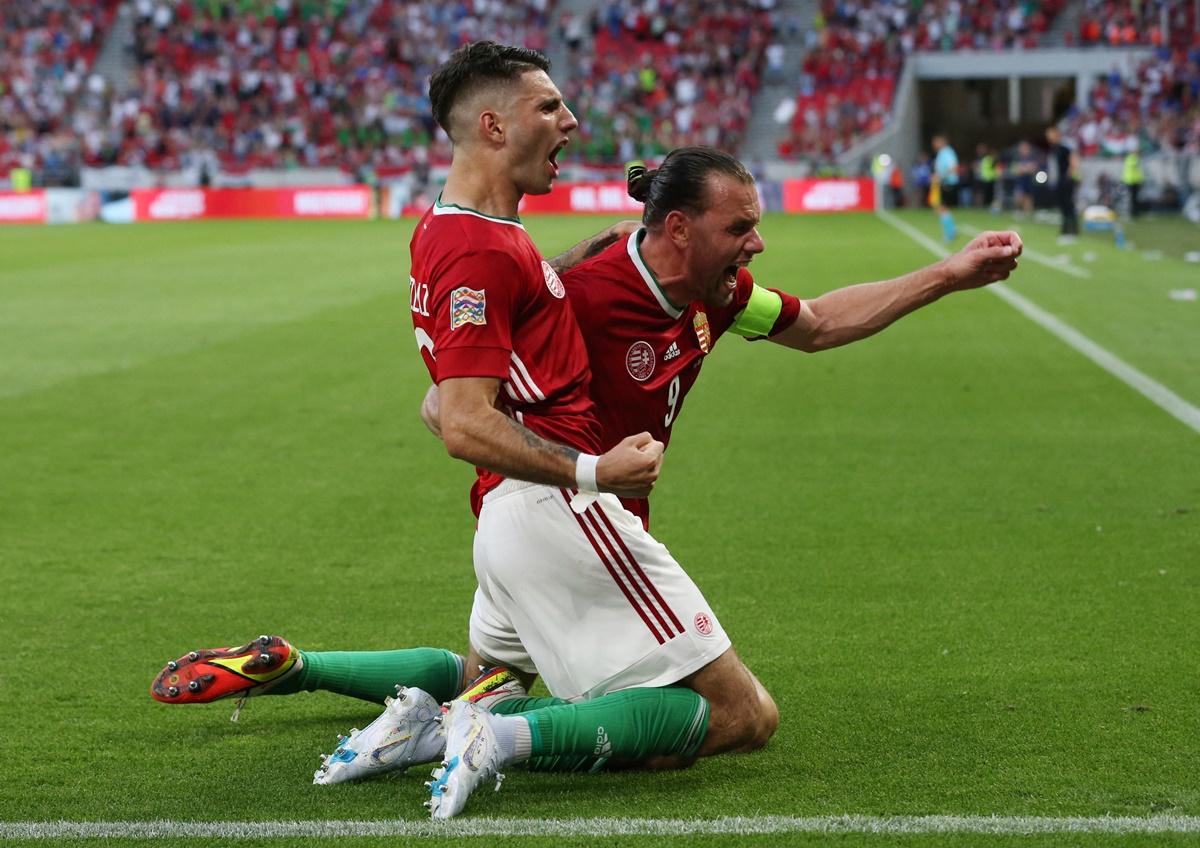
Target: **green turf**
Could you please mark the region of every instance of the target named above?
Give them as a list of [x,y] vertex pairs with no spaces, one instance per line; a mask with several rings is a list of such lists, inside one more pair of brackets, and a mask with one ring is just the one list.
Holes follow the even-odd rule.
[[[686,405],[655,498],[655,529],[703,588],[743,656],[774,694],[784,715],[779,733],[763,753],[706,761],[680,774],[511,775],[502,793],[473,799],[468,815],[529,818],[888,814],[1103,815],[1200,814],[1196,622],[1200,620],[1200,436],[984,291],[947,299],[864,344],[813,356],[731,338],[721,342]],[[175,709],[151,702],[145,688],[166,658],[275,631],[309,649],[463,646],[471,595],[469,469],[448,459],[415,416],[426,382],[406,309],[407,223],[307,223],[80,226],[0,232],[0,612],[0,701],[1,821],[194,819],[213,820],[421,818],[420,773],[359,785],[313,788],[310,773],[337,734],[374,716],[371,706],[325,694],[252,700],[234,725],[227,704]],[[1200,304],[1167,300],[1165,290],[1194,285],[1195,268],[1169,257],[1150,263],[1097,241],[1073,248],[1087,281],[1025,260],[1011,286],[1193,403],[1200,404]],[[761,227],[769,249],[753,266],[760,280],[804,295],[900,273],[933,257],[872,216],[769,217]],[[1181,838],[777,837],[761,844],[1183,844]],[[600,226],[600,219],[540,219],[528,227],[548,255]],[[1039,251],[1057,253],[1053,229],[1028,224],[1022,236]],[[905,218],[934,236],[932,214]]]

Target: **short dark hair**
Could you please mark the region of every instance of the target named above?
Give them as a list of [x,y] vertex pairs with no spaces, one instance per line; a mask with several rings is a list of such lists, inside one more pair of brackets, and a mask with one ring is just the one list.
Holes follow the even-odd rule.
[[648,170],[641,164],[630,165],[627,170],[627,186],[629,195],[644,204],[642,221],[646,227],[659,226],[671,211],[679,210],[701,215],[707,208],[707,178],[710,173],[724,174],[746,184],[753,184],[753,177],[742,163],[733,156],[712,148],[694,146],[679,148],[671,151],[656,170]]
[[460,98],[476,89],[480,85],[495,81],[514,81],[527,72],[536,70],[549,71],[551,63],[542,53],[526,48],[499,44],[491,41],[477,41],[461,47],[431,76],[429,94],[434,120],[450,135],[449,123],[451,111]]

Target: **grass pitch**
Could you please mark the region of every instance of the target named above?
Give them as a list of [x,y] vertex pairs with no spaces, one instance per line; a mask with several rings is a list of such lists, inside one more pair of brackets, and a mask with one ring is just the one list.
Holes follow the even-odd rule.
[[[510,775],[501,794],[479,793],[465,815],[530,819],[965,814],[1041,816],[1200,815],[1200,714],[1195,673],[1200,661],[1200,436],[986,292],[949,297],[866,342],[813,356],[729,337],[718,345],[679,422],[655,501],[655,532],[696,577],[743,656],[777,698],[784,720],[769,748],[755,755],[714,759],[678,774]],[[229,723],[230,703],[176,709],[151,702],[146,687],[164,661],[194,647],[240,643],[262,632],[279,632],[304,649],[378,649],[431,644],[462,649],[471,595],[469,469],[448,459],[415,415],[427,378],[415,350],[406,298],[408,223],[285,222],[0,230],[0,628],[6,637],[0,661],[0,821],[421,820],[424,772],[331,789],[310,786],[311,773],[338,733],[371,720],[376,707],[323,693],[249,701],[238,724]],[[1169,292],[1197,287],[1195,266],[1115,248],[1099,235],[1059,249],[1051,229],[1028,224],[1022,236],[1051,262],[1025,261],[1010,286],[1193,404],[1200,404],[1200,302],[1172,300]],[[903,234],[869,216],[768,217],[761,228],[769,248],[753,265],[758,280],[808,297],[847,283],[894,276],[934,258]],[[781,834],[761,844],[1001,844],[1014,837]],[[552,255],[605,221],[538,218],[526,222],[543,251]],[[1020,837],[1021,844],[1185,844],[1189,836],[1072,836]],[[936,237],[933,214],[908,213],[903,220]],[[583,838],[515,839],[522,844],[595,844]],[[1088,276],[1070,276],[1052,266],[1060,253]],[[701,845],[747,840],[729,835],[687,838]],[[652,845],[664,837],[624,837],[614,844]],[[1008,223],[967,214],[966,224]]]

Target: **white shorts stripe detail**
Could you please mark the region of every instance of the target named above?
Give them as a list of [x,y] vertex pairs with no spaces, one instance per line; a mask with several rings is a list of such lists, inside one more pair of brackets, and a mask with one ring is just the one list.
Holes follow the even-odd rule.
[[656,636],[663,634],[666,640],[672,639],[675,635],[661,613],[653,604],[650,594],[644,586],[639,583],[627,559],[622,554],[620,548],[604,529],[595,513],[597,505],[593,504],[583,513],[583,517],[589,524],[594,535],[603,545],[616,569],[622,576],[625,582],[632,590],[632,595],[639,599],[638,611],[644,619],[649,615],[657,624]]
[[609,556],[594,536],[586,515],[577,515],[570,509],[571,491],[559,489],[568,505],[568,509],[574,516],[589,543],[612,578],[618,586],[630,604],[642,619],[659,644],[663,644],[666,640],[644,608],[640,606],[634,593],[621,576],[622,572],[614,565]]
[[630,551],[624,540],[615,529],[607,512],[597,505],[601,519],[604,523],[614,534],[619,545],[626,555],[635,571],[640,575],[666,615],[671,621],[680,634],[684,632],[683,627],[671,607],[667,604],[658,588],[646,575],[641,565]]
[[[513,401],[520,401],[524,400],[514,391],[513,384],[509,381],[505,381],[503,385],[506,392]],[[510,375],[511,377],[511,370]]]
[[597,531],[608,544],[620,567],[632,584],[645,605],[653,615],[669,640],[682,632],[674,618],[644,572],[618,536],[618,532],[607,519],[598,504],[593,504],[584,514],[590,516]]
[[987,834],[1010,835],[1056,834],[1200,834],[1200,816],[1159,815],[1147,816],[1105,816],[937,815],[915,816],[841,815],[809,816],[768,815],[712,818],[576,818],[572,819],[468,817],[436,822],[428,820],[323,820],[203,821],[158,820],[146,821],[0,821],[0,840],[127,839],[157,840],[186,838],[216,840],[290,838],[328,839],[351,837],[430,837],[439,839],[490,836],[597,837],[617,836],[740,835],[795,833],[820,834]]
[[539,401],[545,401],[546,397],[534,381],[525,365],[514,351],[511,355],[512,361],[520,372],[526,384]]
[[[472,607],[470,634],[472,644],[484,657],[528,671],[537,668],[553,696],[570,700],[587,700],[627,688],[672,685],[716,659],[730,647],[730,641],[703,594],[668,550],[646,532],[638,518],[623,507],[615,494],[601,494],[597,502],[601,511],[574,513],[566,487],[551,487],[508,479],[484,496],[473,547],[478,586]],[[712,627],[704,632],[690,626],[668,639],[655,617],[674,621],[672,609],[690,623],[697,610],[712,618]]]

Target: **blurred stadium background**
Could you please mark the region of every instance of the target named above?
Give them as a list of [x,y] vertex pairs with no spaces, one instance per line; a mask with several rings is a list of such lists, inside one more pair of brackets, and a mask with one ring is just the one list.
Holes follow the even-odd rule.
[[[1142,174],[1139,208],[1200,218],[1200,168],[1194,167],[1200,143],[1200,17],[1198,0],[723,0],[459,0],[28,0],[0,5],[0,219],[21,221],[199,217],[205,215],[358,216],[412,212],[435,195],[449,161],[450,145],[428,115],[427,76],[458,44],[484,37],[544,50],[581,125],[562,178],[568,184],[619,179],[621,163],[634,158],[653,160],[672,147],[700,142],[740,154],[762,180],[767,209],[860,207],[875,202],[844,186],[788,190],[786,181],[801,178],[870,177],[887,205],[921,206],[929,183],[929,138],[943,132],[959,153],[964,205],[994,204],[1026,214],[1052,206],[1044,130],[1056,123],[1082,156],[1079,207],[1101,204],[1129,217],[1133,163]],[[238,201],[187,193],[128,200],[130,190],[247,187],[367,186],[362,192]],[[577,211],[621,211],[620,191],[577,195]]]

